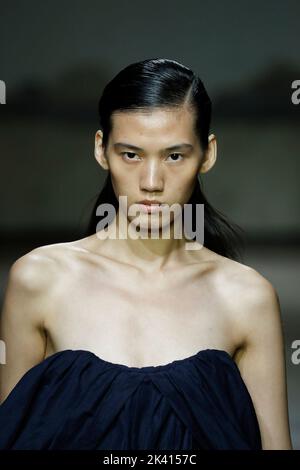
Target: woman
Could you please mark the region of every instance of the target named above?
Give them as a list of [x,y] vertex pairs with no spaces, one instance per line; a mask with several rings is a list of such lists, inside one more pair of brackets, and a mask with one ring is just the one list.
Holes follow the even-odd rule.
[[[254,269],[238,262],[238,229],[208,203],[200,188],[198,176],[212,169],[216,159],[216,136],[210,133],[211,103],[202,81],[190,69],[175,61],[164,59],[151,59],[130,65],[120,72],[105,88],[99,103],[100,128],[95,135],[95,158],[108,174],[105,185],[96,202],[87,234],[80,240],[38,247],[17,260],[10,270],[1,320],[2,330],[1,337],[6,343],[6,363],[1,370],[0,448],[20,449],[291,449],[288,419],[283,338],[278,297],[272,284]],[[184,219],[186,207],[193,207],[193,229],[195,225],[196,204],[204,204],[204,243],[185,236],[175,237],[175,223]],[[170,236],[162,237],[167,225],[164,212],[174,204],[184,208],[181,219],[169,211]],[[116,216],[106,223],[102,203],[105,210],[116,208]],[[141,209],[138,218],[130,212],[129,207]],[[159,208],[148,208],[154,202],[164,204]],[[156,237],[149,237],[150,221]],[[127,206],[120,203],[122,197],[127,197]]]

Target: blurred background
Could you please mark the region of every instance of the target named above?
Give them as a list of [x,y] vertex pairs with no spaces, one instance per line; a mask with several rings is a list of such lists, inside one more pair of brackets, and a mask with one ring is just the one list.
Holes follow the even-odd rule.
[[300,403],[299,398],[300,366],[292,363],[292,342],[300,339],[299,263],[300,259],[300,143],[299,138],[300,106],[292,103],[292,81],[300,79],[300,41],[299,32],[300,2],[295,0],[277,1],[188,1],[163,0],[120,2],[59,0],[49,1],[16,1],[1,3],[0,52],[0,79],[6,83],[6,104],[0,107],[1,196],[0,201],[0,298],[2,302],[9,267],[16,259],[37,246],[80,238],[106,175],[94,158],[94,136],[98,128],[97,103],[105,84],[126,65],[143,59],[159,57],[174,59],[193,69],[202,79],[213,102],[213,117],[211,131],[216,135],[218,144],[218,161],[210,172],[202,176],[204,192],[211,203],[244,229],[246,234],[245,264],[253,267],[270,280],[279,294],[285,338],[290,422],[294,449],[300,449]]

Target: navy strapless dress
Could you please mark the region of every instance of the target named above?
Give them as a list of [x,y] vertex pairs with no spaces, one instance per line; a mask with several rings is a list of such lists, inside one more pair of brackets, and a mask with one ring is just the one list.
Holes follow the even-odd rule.
[[232,357],[226,351],[217,349],[204,349],[192,356],[159,366],[134,367],[105,361],[90,351],[66,349],[55,353],[30,369],[25,373],[0,406],[0,449],[32,449],[141,450],[261,449],[261,437],[257,418],[252,400],[238,368]]

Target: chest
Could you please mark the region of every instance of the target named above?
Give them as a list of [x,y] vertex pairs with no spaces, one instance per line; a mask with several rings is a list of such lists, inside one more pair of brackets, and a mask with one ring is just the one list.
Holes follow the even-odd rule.
[[210,282],[201,280],[191,273],[175,273],[168,276],[144,277],[122,273],[108,273],[100,278],[95,276],[81,277],[74,276],[65,283],[65,289],[57,296],[47,322],[47,329],[49,337],[49,348],[53,351],[65,349],[86,349],[94,352],[100,357],[116,362],[141,366],[147,364],[161,364],[177,358],[188,357],[201,348],[219,346],[227,348],[230,330],[226,316],[222,312],[222,305],[217,295],[212,295],[213,290]]

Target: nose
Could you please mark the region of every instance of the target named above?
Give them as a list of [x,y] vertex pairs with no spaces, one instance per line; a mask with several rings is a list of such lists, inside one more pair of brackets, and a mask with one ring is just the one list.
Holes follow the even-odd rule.
[[163,178],[162,169],[158,161],[153,160],[151,161],[145,162],[141,171],[140,180],[140,189],[146,191],[152,192],[156,191],[159,192],[163,191]]

